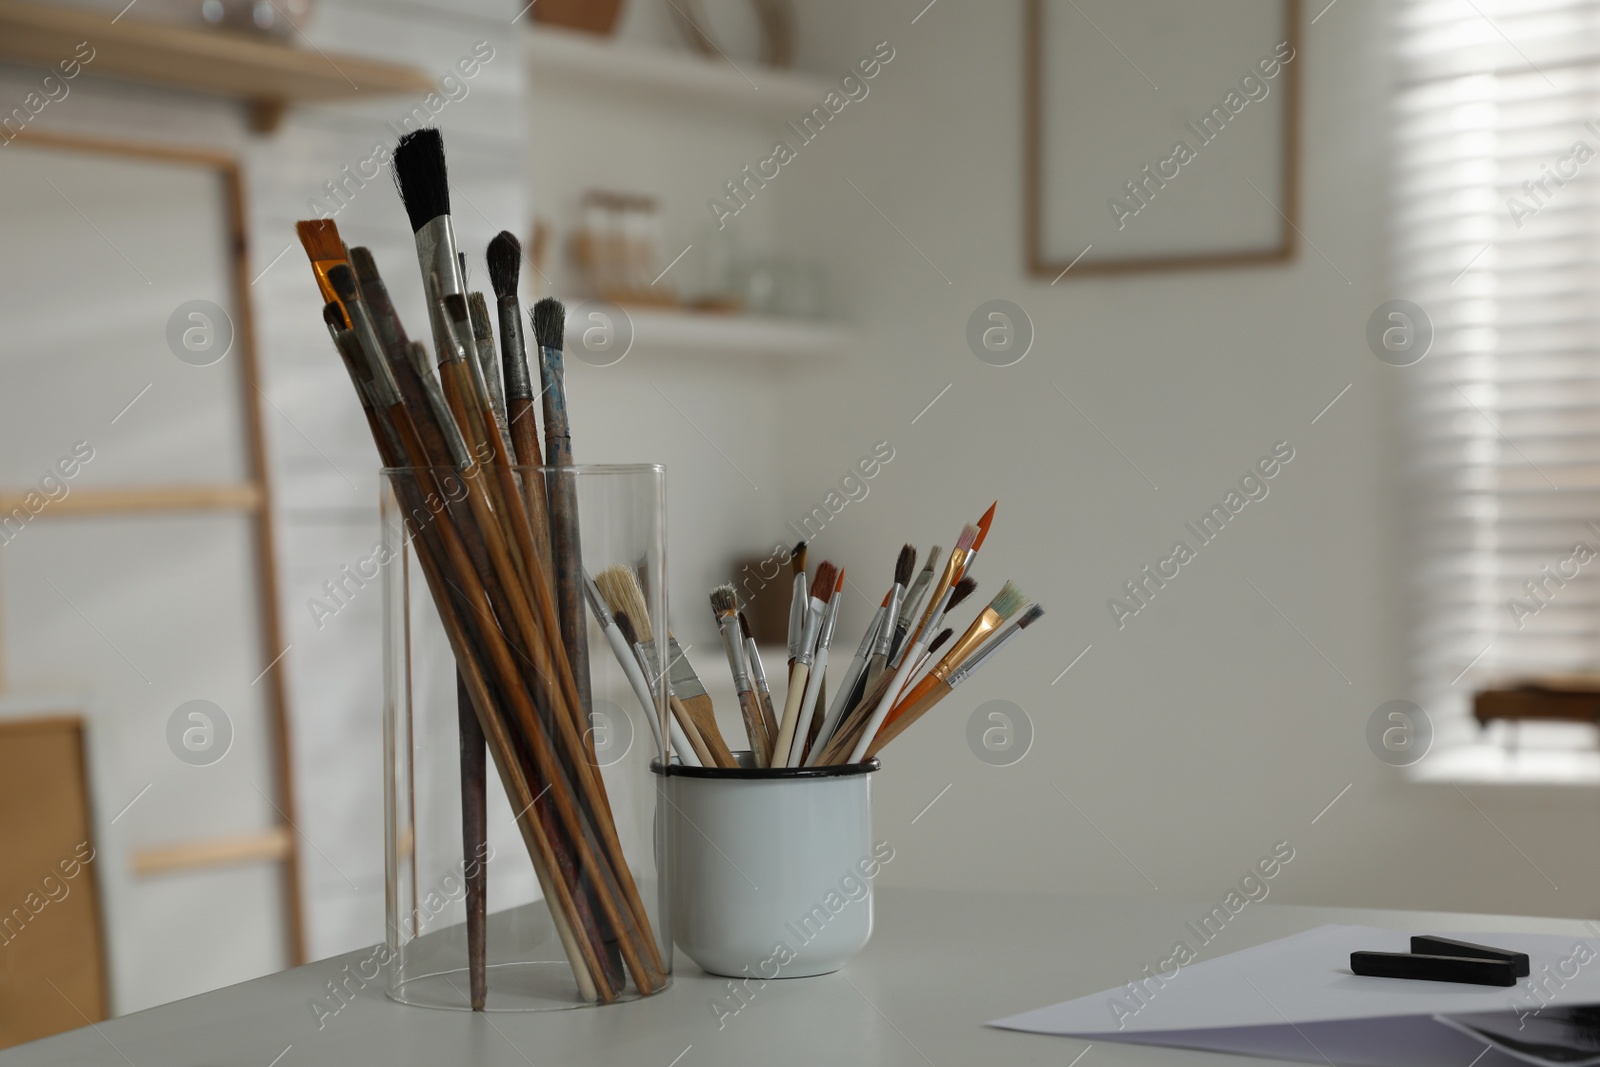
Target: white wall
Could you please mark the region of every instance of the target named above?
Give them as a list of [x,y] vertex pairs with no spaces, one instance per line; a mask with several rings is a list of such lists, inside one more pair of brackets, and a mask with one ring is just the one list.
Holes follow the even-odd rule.
[[[902,845],[887,882],[1216,898],[1276,841],[1289,840],[1297,856],[1272,887],[1284,901],[1593,915],[1595,800],[1589,791],[1417,786],[1372,756],[1363,734],[1378,704],[1403,695],[1407,576],[1396,562],[1403,532],[1393,483],[1392,368],[1379,364],[1362,340],[1367,315],[1391,294],[1385,285],[1387,59],[1384,4],[1345,0],[1304,30],[1302,240],[1296,262],[1282,267],[1047,282],[1025,275],[1021,239],[1022,5],[897,2],[808,4],[802,61],[813,70],[839,71],[886,39],[897,58],[768,194],[836,264],[870,341],[845,367],[793,379],[786,442],[796,470],[789,499],[795,513],[817,501],[874,440],[891,440],[897,457],[812,548],[850,566],[870,599],[879,596],[900,540],[945,544],[997,496],[1001,509],[977,570],[987,594],[1011,576],[1051,612],[992,673],[978,678],[887,752],[876,792],[878,831]],[[1237,521],[1120,631],[1105,603],[1280,440],[1296,455]],[[996,296],[1021,304],[1038,330],[1034,350],[1020,365],[997,370],[973,358],[962,335],[971,310]],[[1017,765],[997,769],[976,760],[963,737],[968,714],[991,698],[1020,704],[1037,731],[1032,751]],[[925,416],[911,422],[947,383],[954,386]],[[1311,421],[1348,384],[1351,390],[1313,426]]]

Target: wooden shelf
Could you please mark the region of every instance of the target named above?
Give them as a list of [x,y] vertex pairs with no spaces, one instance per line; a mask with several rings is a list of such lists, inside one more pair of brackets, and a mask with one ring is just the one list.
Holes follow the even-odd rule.
[[294,102],[325,101],[432,90],[432,80],[418,69],[394,63],[279,44],[235,32],[110,17],[90,11],[0,1],[0,58],[51,68],[72,57],[79,43],[88,41],[95,54],[83,71],[239,99],[249,105],[252,124],[260,133],[274,130],[286,106]]
[[628,310],[634,329],[633,352],[701,353],[706,355],[793,358],[820,358],[839,354],[857,342],[853,332],[840,325],[741,315],[724,315],[640,308]]
[[742,112],[756,116],[798,118],[818,106],[835,86],[823,78],[746,63],[708,60],[694,54],[621,43],[576,31],[531,26],[525,30],[525,54],[534,86],[554,84],[587,91],[613,89],[642,99],[664,100],[722,112]]

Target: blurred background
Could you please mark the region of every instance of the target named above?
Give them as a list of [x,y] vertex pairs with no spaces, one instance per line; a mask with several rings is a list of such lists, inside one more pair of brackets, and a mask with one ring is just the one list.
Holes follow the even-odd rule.
[[[421,318],[411,238],[387,165],[397,136],[427,124],[445,131],[457,232],[481,288],[483,246],[501,228],[524,240],[523,296],[568,300],[568,378],[578,462],[660,462],[668,467],[672,622],[684,645],[716,649],[706,590],[753,574],[796,539],[850,571],[841,634],[860,634],[902,543],[945,544],[998,499],[980,577],[1014,579],[1050,613],[1011,651],[884,758],[876,830],[897,848],[884,885],[1214,899],[1279,841],[1296,853],[1271,889],[1275,902],[1593,916],[1600,855],[1600,583],[1600,240],[1600,4],[1573,0],[1024,0],[982,5],[956,0],[536,0],[230,0],[28,4],[0,1],[0,206],[5,326],[0,363],[0,1046],[379,942],[384,936],[380,593],[350,576],[379,539],[377,455],[326,332],[293,222],[322,216],[387,267],[402,313]],[[786,582],[741,584],[780,645]],[[726,682],[712,688],[727,731],[739,720]]]

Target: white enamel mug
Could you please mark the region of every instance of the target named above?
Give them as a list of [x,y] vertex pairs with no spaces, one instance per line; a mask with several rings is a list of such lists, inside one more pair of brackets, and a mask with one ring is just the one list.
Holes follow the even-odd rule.
[[870,779],[879,761],[815,768],[754,769],[747,753],[739,753],[740,768],[651,767],[660,778],[665,803],[658,805],[675,943],[702,969],[714,975],[768,979],[819,975],[836,971],[869,941],[873,922],[872,880],[893,854],[888,845],[874,845],[871,832]]

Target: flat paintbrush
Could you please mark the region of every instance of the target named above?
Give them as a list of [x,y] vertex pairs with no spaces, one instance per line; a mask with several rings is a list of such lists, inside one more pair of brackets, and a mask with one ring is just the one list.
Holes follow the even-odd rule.
[[633,632],[648,674],[658,679],[656,663],[667,677],[669,704],[685,737],[704,766],[734,766],[735,762],[716,728],[714,718],[710,724],[712,736],[708,736],[703,719],[695,715],[687,702],[696,694],[691,690],[689,699],[683,696],[681,676],[675,672],[676,664],[672,661],[674,643],[670,641],[658,642],[643,591],[634,572],[628,566],[619,564],[601,570],[594,578],[598,587],[621,627],[626,619]]
[[332,301],[343,305],[326,273],[333,267],[347,262],[348,256],[335,223],[331,219],[300,220],[296,224],[297,235],[308,257],[317,283],[325,304]]
[[[521,248],[515,237],[503,230],[487,245],[486,258],[492,286],[496,294],[507,428],[517,463],[526,468],[544,467],[534,403],[537,396],[529,368],[517,290],[521,266]],[[521,486],[536,545],[547,572],[553,572],[546,484],[542,475],[524,472]]]
[[767,767],[771,764],[774,739],[767,735],[766,727],[745,661],[742,638],[739,631],[737,598],[732,584],[724,584],[713,589],[710,594],[710,604],[720,632],[737,694],[744,726],[752,757],[757,767]]
[[564,375],[564,344],[565,310],[560,301],[546,297],[537,302],[531,314],[540,355],[546,463],[550,469],[547,479],[552,557],[554,561],[554,580],[561,635],[586,716],[590,706],[590,680],[586,624],[579,577],[583,573],[576,480],[568,471],[573,462]]
[[[669,712],[668,720],[675,750],[679,753],[681,764],[688,766],[716,766],[715,762],[696,729],[692,720],[672,690],[669,682],[666,686]],[[648,646],[640,640],[627,610],[615,610],[614,621],[627,646],[631,649],[637,663],[652,685],[659,683],[663,676],[654,669],[653,659],[655,655],[652,641]]]
[[686,740],[680,747],[676,730],[672,735],[672,749],[666,749],[656,700],[636,654],[618,625],[592,577],[585,571],[584,588],[587,605],[597,624],[604,634],[640,705],[650,726],[657,753],[666,760],[675,750],[683,762],[699,764]]
[[906,707],[900,716],[880,730],[867,750],[866,758],[871,758],[969,678],[1017,635],[1044,614],[1044,608],[1034,604],[1008,627],[986,642],[961,666],[956,668],[913,705]]

